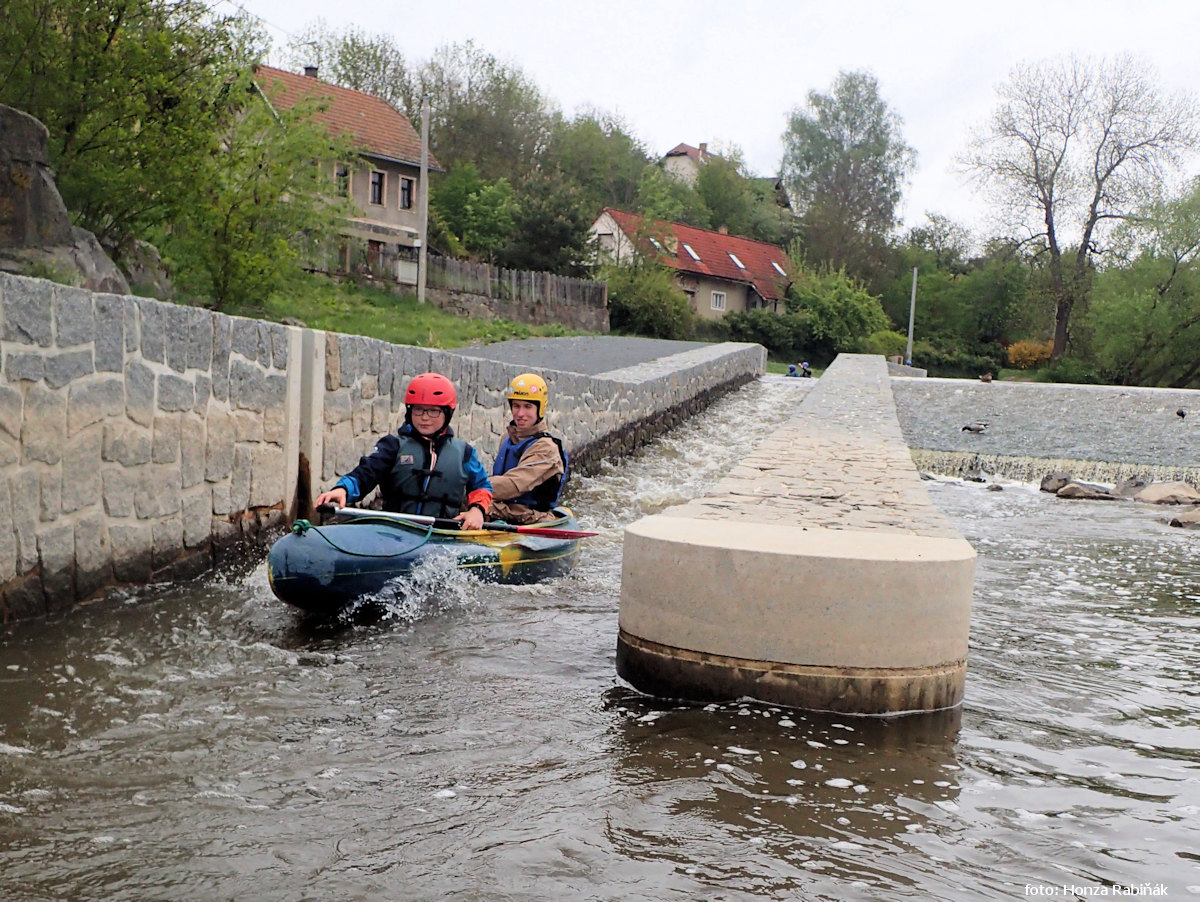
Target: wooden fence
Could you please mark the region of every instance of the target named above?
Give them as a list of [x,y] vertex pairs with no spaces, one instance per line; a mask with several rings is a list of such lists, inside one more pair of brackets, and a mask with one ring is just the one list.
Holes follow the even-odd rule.
[[605,282],[562,276],[541,272],[513,271],[485,264],[442,257],[428,256],[426,278],[428,287],[477,295],[491,299],[521,303],[548,303],[558,305],[575,305],[605,308],[607,299]]

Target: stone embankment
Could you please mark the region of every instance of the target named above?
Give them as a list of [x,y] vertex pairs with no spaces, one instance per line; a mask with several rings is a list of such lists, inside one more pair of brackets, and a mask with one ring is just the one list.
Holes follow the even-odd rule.
[[617,657],[618,672],[637,688],[654,694],[702,700],[748,697],[795,707],[867,714],[946,709],[962,701],[976,552],[930,502],[900,430],[886,365],[881,357],[841,355],[800,403],[796,415],[743,459],[709,494],[634,523],[626,530]]
[[[118,584],[136,584],[198,573],[249,543],[260,543],[308,508],[315,491],[355,465],[378,436],[397,427],[408,377],[433,369],[453,378],[461,395],[455,430],[490,456],[506,421],[503,396],[510,378],[531,366],[262,322],[140,298],[94,292],[0,273],[0,617],[4,622],[56,612]],[[650,361],[607,373],[547,372],[558,406],[572,415],[551,422],[582,469],[606,454],[628,450],[703,407],[710,399],[763,374],[766,354],[758,344],[709,345],[674,355],[669,366]]]

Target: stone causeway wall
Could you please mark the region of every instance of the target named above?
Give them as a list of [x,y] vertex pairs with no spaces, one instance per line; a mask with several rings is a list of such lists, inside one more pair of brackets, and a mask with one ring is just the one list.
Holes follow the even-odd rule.
[[[503,393],[511,377],[526,367],[242,318],[140,298],[96,292],[0,273],[0,619],[4,622],[57,612],[114,586],[195,575],[268,539],[309,508],[312,496],[369,451],[376,437],[399,425],[402,392],[410,376],[434,369],[456,381],[461,401],[453,425],[489,462],[505,423]],[[712,345],[658,362],[598,376],[547,372],[559,410],[572,413],[551,422],[582,469],[603,455],[631,449],[704,405],[712,397],[762,375],[766,352],[756,344]]]

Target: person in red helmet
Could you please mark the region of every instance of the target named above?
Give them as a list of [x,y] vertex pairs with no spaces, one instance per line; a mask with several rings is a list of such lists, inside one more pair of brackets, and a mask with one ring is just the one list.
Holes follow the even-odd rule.
[[453,382],[440,374],[426,373],[413,378],[405,392],[405,421],[396,433],[381,437],[370,454],[361,458],[358,466],[338,480],[335,486],[314,499],[316,505],[331,503],[341,507],[359,500],[378,486],[385,511],[457,519],[464,529],[480,529],[492,497],[492,486],[473,446],[455,437],[449,422],[458,403]]

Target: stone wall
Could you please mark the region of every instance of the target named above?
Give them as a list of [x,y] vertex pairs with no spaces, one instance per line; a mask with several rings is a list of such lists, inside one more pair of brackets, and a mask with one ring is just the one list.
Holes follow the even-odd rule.
[[[503,394],[518,366],[352,336],[302,329],[121,295],[99,293],[0,273],[0,617],[4,622],[56,612],[118,584],[136,584],[194,574],[271,537],[310,505],[312,495],[354,466],[378,436],[397,427],[407,378],[432,369],[451,377],[461,393],[455,431],[477,445],[488,463],[505,423]],[[756,377],[765,370],[765,352],[759,345],[729,344],[704,347],[661,361],[594,377],[571,373],[545,373],[557,393],[555,429],[582,468],[604,455],[633,448],[722,392]]]

